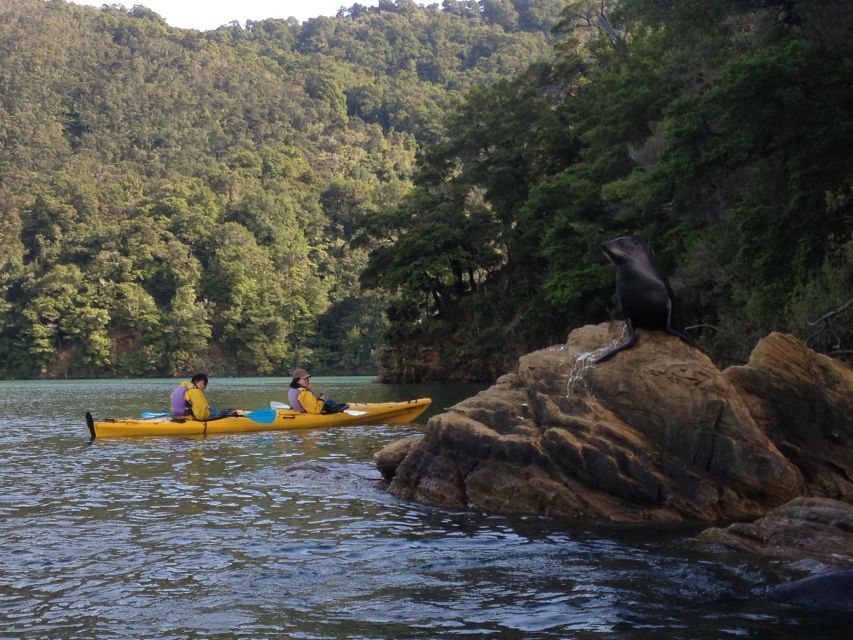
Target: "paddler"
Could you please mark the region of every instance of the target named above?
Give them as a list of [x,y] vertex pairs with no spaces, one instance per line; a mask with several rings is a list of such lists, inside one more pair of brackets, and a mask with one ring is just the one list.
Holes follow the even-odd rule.
[[312,414],[343,412],[349,405],[337,402],[332,398],[326,398],[324,392],[317,395],[310,388],[310,375],[305,369],[297,368],[292,371],[293,378],[289,386],[288,399],[290,406],[293,410]]
[[229,409],[218,411],[210,407],[204,394],[209,382],[208,377],[205,373],[196,373],[189,382],[181,382],[174,390],[171,395],[171,414],[173,418],[192,418],[199,421],[232,416],[241,416],[245,414],[245,410],[235,409]]

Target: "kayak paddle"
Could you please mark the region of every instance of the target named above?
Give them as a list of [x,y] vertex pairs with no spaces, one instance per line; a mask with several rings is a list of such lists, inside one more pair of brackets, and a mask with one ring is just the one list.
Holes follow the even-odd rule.
[[277,416],[277,412],[273,409],[258,409],[248,413],[243,416],[261,424],[270,424],[274,422]]
[[[249,412],[243,416],[261,424],[270,424],[275,421],[277,415],[275,410],[271,409],[260,409]],[[142,419],[150,419],[167,418],[171,417],[171,413],[167,412],[142,412],[141,415]]]
[[[289,410],[292,408],[290,406],[284,403],[276,401],[270,401],[270,408],[275,409]],[[343,413],[354,416],[358,416],[366,414],[368,412],[364,411],[345,409]]]

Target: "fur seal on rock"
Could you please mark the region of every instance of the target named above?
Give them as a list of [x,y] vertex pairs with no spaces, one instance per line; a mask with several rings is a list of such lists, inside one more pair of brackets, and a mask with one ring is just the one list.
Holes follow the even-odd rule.
[[664,330],[680,338],[695,348],[700,348],[691,340],[671,327],[672,302],[673,298],[669,284],[653,262],[651,251],[643,240],[635,236],[621,236],[602,243],[602,249],[606,257],[617,266],[616,285],[620,308],[629,333],[628,340],[610,349],[596,359],[594,363],[605,361],[617,353],[634,345],[636,341],[636,329]]

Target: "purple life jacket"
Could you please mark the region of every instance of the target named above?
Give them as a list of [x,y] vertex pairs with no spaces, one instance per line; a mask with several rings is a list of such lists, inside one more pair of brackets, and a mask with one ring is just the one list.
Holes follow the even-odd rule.
[[299,401],[298,397],[299,393],[304,389],[298,388],[295,389],[291,388],[288,393],[288,401],[290,406],[293,410],[301,412],[305,412],[305,409]]
[[171,415],[174,417],[181,417],[186,416],[189,412],[189,408],[185,398],[185,395],[188,388],[184,386],[179,386],[171,393]]

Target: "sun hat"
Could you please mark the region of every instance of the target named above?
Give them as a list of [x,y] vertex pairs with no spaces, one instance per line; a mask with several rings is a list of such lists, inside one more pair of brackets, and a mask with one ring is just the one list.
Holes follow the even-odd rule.
[[310,374],[305,370],[300,368],[296,368],[298,369],[293,370],[292,374],[294,379],[307,378],[311,378]]

